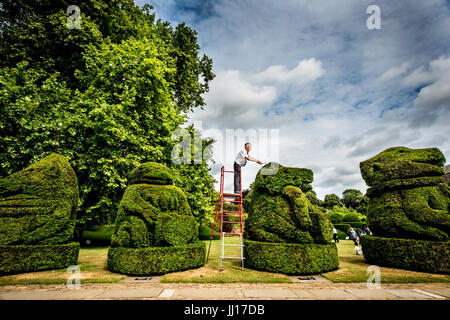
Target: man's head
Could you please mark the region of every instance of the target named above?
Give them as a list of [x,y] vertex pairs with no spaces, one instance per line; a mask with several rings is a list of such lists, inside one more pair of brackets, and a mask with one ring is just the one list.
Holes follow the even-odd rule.
[[244,147],[247,152],[249,152],[251,149],[251,145],[248,141],[247,143],[245,143]]

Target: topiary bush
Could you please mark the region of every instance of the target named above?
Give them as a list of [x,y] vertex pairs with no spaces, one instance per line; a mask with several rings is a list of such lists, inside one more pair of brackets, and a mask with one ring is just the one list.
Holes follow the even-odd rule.
[[386,150],[368,160],[361,162],[360,167],[363,178],[370,187],[367,191],[369,202],[367,212],[367,218],[371,230],[376,237],[369,237],[364,239],[363,250],[365,258],[372,263],[408,269],[435,272],[448,272],[448,262],[450,258],[450,244],[449,240],[450,232],[450,189],[443,181],[443,166],[445,159],[441,151],[437,148],[417,149],[411,149],[403,147],[393,147]]
[[[73,257],[78,256],[74,252],[73,246],[67,251],[67,244],[73,238],[78,200],[78,185],[75,173],[66,158],[57,154],[52,154],[24,169],[8,176],[0,180],[0,253],[6,260],[2,265],[5,269],[0,269],[0,272],[20,272],[65,267],[64,261],[74,261]],[[54,259],[48,256],[52,249],[43,245],[53,245],[55,252]],[[11,263],[17,264],[16,269]],[[61,245],[61,249],[56,248]]]
[[[289,167],[284,167],[277,163],[268,163],[259,170],[254,181],[255,189],[264,190],[271,194],[280,194],[285,186],[295,186],[301,188],[304,193],[312,190],[311,184],[313,181],[313,173],[310,169]],[[278,168],[276,174],[262,174],[266,171],[272,170],[269,168]]]
[[198,227],[195,218],[192,216],[187,216],[164,214],[160,214],[157,219],[155,225],[155,243],[159,246],[171,246],[184,245],[182,244],[197,242],[198,238]]
[[[251,243],[259,243],[246,251],[248,265],[255,268],[269,271],[301,273],[320,272],[321,260],[314,255],[310,255],[310,248],[318,248],[322,245],[329,246],[332,238],[332,229],[331,222],[327,214],[311,204],[304,192],[310,191],[313,179],[311,170],[307,169],[284,167],[278,164],[266,164],[257,174],[252,191],[252,196],[244,233]],[[286,244],[285,253],[297,250],[301,250],[293,255],[292,259],[299,259],[298,263],[293,263],[293,270],[281,265],[273,253]],[[271,166],[278,166],[278,171],[271,175],[263,175],[263,171]],[[260,262],[260,256],[268,258],[274,257],[273,261]],[[315,260],[307,262],[302,260],[304,256]],[[328,264],[324,264],[322,270],[328,270]],[[332,259],[337,260],[337,251],[335,255]],[[290,244],[296,244],[292,248]]]
[[78,241],[65,244],[39,245],[22,245],[0,246],[0,275],[23,273],[30,272],[65,268],[71,265],[76,265],[77,263],[80,247]]
[[[204,261],[205,255],[204,251],[198,249],[206,244],[198,240],[198,225],[191,211],[185,195],[182,190],[172,184],[172,173],[166,166],[156,163],[145,163],[131,172],[130,180],[132,184],[127,187],[119,206],[116,221],[116,228],[111,240],[110,254],[108,256],[108,267],[110,271],[127,273],[146,272],[150,274],[170,272],[187,268],[200,266],[197,262]],[[172,261],[178,254],[179,264]],[[161,270],[156,270],[156,266],[161,266]],[[148,261],[140,261],[140,259],[151,259]]]
[[313,180],[312,171],[308,169],[284,167],[278,164],[271,164],[278,167],[277,173],[272,175],[262,175],[263,171],[272,165],[268,164],[259,170],[254,183],[255,187],[252,196],[248,216],[245,227],[245,231],[249,238],[256,241],[271,242],[306,243],[328,243],[332,238],[331,223],[327,215],[311,204],[304,193],[310,190],[310,184]]
[[363,178],[370,187],[367,191],[369,198],[367,213],[368,222],[375,235],[384,237],[401,238],[409,238],[421,240],[448,241],[450,231],[450,188],[443,183],[443,178],[445,158],[440,150],[436,148],[418,149],[411,149],[403,147],[393,147],[386,150],[368,160],[361,162],[360,167]]
[[343,216],[343,222],[358,222],[360,221],[360,217],[359,216],[356,212],[350,212],[352,213],[348,213]]
[[443,242],[422,240],[410,239],[404,239],[386,238],[371,236],[361,236],[361,244],[365,260],[370,263],[384,266],[436,273],[443,273],[450,274],[450,259],[447,258],[450,256],[450,242]]
[[[199,229],[199,239],[202,240],[210,240],[211,238],[212,229],[210,227],[204,226],[200,226]],[[218,240],[220,239],[220,235],[218,234],[214,234],[212,239],[214,240]]]
[[337,269],[339,264],[337,252],[337,248],[334,243],[324,244],[305,244],[283,243],[271,243],[245,240],[245,260],[247,266],[255,269],[288,274],[316,274]]
[[130,275],[155,275],[201,267],[205,264],[206,249],[204,241],[179,246],[157,247],[134,248],[118,247],[111,247],[108,253],[107,267],[109,271]]

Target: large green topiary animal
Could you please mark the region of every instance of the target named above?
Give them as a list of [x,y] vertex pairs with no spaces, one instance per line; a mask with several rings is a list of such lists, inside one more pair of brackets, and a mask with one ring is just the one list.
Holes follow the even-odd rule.
[[269,242],[310,243],[328,243],[332,238],[332,227],[328,216],[309,202],[304,193],[312,189],[313,174],[311,170],[302,168],[292,168],[279,165],[277,173],[273,175],[263,175],[263,171],[272,164],[267,164],[258,173],[256,177],[246,226],[246,232],[249,238],[256,241]]
[[69,243],[73,235],[76,221],[76,211],[78,203],[78,185],[75,173],[66,158],[57,154],[52,154],[26,168],[0,180],[0,273],[15,273],[58,268],[62,268],[76,263],[79,249],[79,243]]
[[75,173],[66,158],[57,154],[51,154],[40,161],[26,168],[0,180],[0,245],[15,245],[54,244],[65,243],[70,240],[74,232],[76,213],[78,202],[78,186]]
[[275,163],[268,163],[257,174],[252,192],[245,228],[247,238],[245,242],[245,259],[247,265],[255,269],[292,274],[313,274],[331,270],[338,268],[338,257],[336,245],[330,242],[332,238],[332,229],[329,217],[318,208],[311,204],[304,193],[312,190],[313,173],[309,169],[285,167]]
[[111,246],[108,257],[108,268],[112,271],[130,274],[155,274],[186,269],[203,265],[205,254],[205,244],[198,241],[198,226],[189,206],[186,196],[181,189],[173,185],[173,176],[171,170],[164,165],[152,162],[143,164],[131,172],[130,179],[130,184],[126,189],[118,209],[116,221],[116,228],[111,240]]
[[448,241],[450,233],[450,188],[445,184],[443,179],[445,158],[441,151],[437,148],[411,149],[404,147],[392,147],[365,161],[361,162],[360,167],[363,178],[369,186],[367,194],[370,199],[367,214],[369,224],[375,235],[383,237],[441,241]]

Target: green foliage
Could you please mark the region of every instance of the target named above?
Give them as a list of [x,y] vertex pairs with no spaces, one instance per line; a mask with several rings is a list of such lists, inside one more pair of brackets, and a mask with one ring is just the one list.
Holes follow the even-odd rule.
[[443,166],[445,163],[445,158],[441,151],[437,148],[415,149],[411,149],[404,147],[393,147],[385,150],[372,158],[360,163],[361,174],[366,183],[370,186],[376,186],[392,180],[409,178],[433,176],[444,176],[444,171]]
[[199,241],[198,240],[198,228],[196,220],[193,216],[183,215],[160,214],[156,220],[155,229],[155,242],[157,246],[178,246]]
[[[218,194],[214,189],[215,179],[210,175],[209,171],[208,162],[212,162],[212,145],[216,141],[210,138],[205,138],[200,140],[201,132],[196,129],[191,125],[186,128],[190,134],[191,138],[191,163],[185,164],[171,164],[171,169],[174,174],[175,185],[181,188],[185,193],[192,212],[199,224],[205,217],[214,215]],[[199,147],[200,143],[196,141],[196,137],[201,142],[202,148]],[[197,144],[198,148],[193,148]],[[198,159],[202,159],[201,163]]]
[[[199,240],[210,240],[211,238],[212,228],[202,225],[199,227]],[[213,240],[218,240],[220,239],[220,235],[216,234],[214,235],[213,236]]]
[[173,183],[173,174],[169,168],[162,164],[154,162],[148,162],[139,166],[131,172],[129,182],[129,184],[156,184],[167,185]]
[[206,252],[206,247],[204,242],[198,241],[198,242],[181,246],[157,247],[137,248],[111,247],[108,252],[108,258],[107,267],[109,271],[132,275],[154,275],[200,267],[205,264]]
[[348,208],[352,208],[359,212],[363,214],[365,214],[367,209],[368,200],[367,196],[363,195],[362,192],[356,189],[346,189],[343,193],[342,203]]
[[329,194],[325,195],[323,206],[328,209],[330,209],[336,206],[342,207],[343,205],[340,198],[335,194]]
[[[253,240],[267,242],[312,243],[327,243],[332,239],[331,224],[327,215],[322,212],[315,206],[311,204],[302,190],[298,185],[306,186],[301,181],[312,182],[312,173],[309,169],[293,168],[286,168],[280,165],[278,171],[275,175],[262,176],[261,172],[264,168],[260,169],[256,177],[255,184],[255,188],[252,192],[248,218],[245,225],[245,232],[248,237]],[[283,185],[285,186],[278,193],[274,193]],[[288,185],[289,181],[295,183],[295,185]],[[304,179],[306,174],[309,180]],[[305,189],[309,190],[309,186]]]
[[335,206],[332,208],[334,209],[328,210],[328,214],[333,224],[339,224],[343,222],[361,222],[364,217],[365,219],[365,217],[353,209],[345,207]]
[[360,220],[360,218],[357,213],[347,213],[343,218],[342,222],[359,222]]
[[[285,167],[275,163],[268,163],[259,170],[254,182],[255,188],[258,190],[264,190],[271,194],[280,194],[286,186],[295,186],[300,188],[304,192],[309,192],[312,188],[311,184],[313,180],[313,172],[309,169],[301,168]],[[265,170],[269,171],[271,166],[274,167],[279,167],[275,174],[262,174]]]
[[367,211],[368,222],[374,234],[378,236],[385,237],[440,241],[448,241],[450,234],[450,188],[444,183],[443,176],[445,159],[441,151],[437,148],[417,149],[411,149],[403,147],[393,147],[386,150],[368,160],[361,162],[361,172],[367,184],[372,187],[367,190],[367,194],[370,198]]
[[338,238],[340,240],[345,240],[348,235],[348,232],[344,232],[340,230],[337,230]]
[[325,245],[313,244],[274,243],[261,242],[244,240],[245,250],[246,265],[251,268],[273,272],[279,272],[289,274],[316,274],[337,269],[339,265],[337,247],[333,242]]
[[370,236],[361,236],[361,244],[365,260],[370,263],[383,266],[436,273],[443,273],[450,274],[450,242],[441,242],[420,240],[408,239],[402,239],[386,238]]
[[0,275],[20,273],[64,268],[70,265],[76,265],[77,263],[80,244],[75,242],[64,244],[38,245],[22,245],[0,246]]
[[0,245],[10,245],[59,244],[68,242],[73,236],[75,224],[75,215],[78,199],[78,188],[77,179],[74,172],[66,158],[57,154],[52,154],[24,169],[14,173],[0,180]]
[[[81,29],[66,28],[66,1],[41,2],[3,1],[0,10],[0,129],[0,176],[6,176],[40,159],[44,155],[56,152],[67,157],[77,174],[80,192],[79,222],[90,226],[113,222],[121,196],[126,188],[128,173],[139,164],[150,160],[165,163],[170,163],[170,152],[174,144],[170,138],[173,131],[185,122],[185,112],[205,104],[201,95],[208,91],[209,83],[213,78],[211,58],[200,57],[195,31],[184,25],[173,28],[169,23],[157,21],[149,6],[142,9],[127,0],[119,0],[108,3],[96,0],[79,2],[82,16]],[[208,195],[205,191],[211,180],[204,168],[194,169],[179,171],[181,188],[186,192],[193,191],[196,197],[205,193],[205,202],[194,202],[193,210],[201,216],[207,209]],[[192,173],[201,173],[196,182],[200,187],[196,189],[189,182]]]
[[[81,245],[97,246],[101,246],[105,245],[109,246],[111,242],[111,238],[113,234],[115,229],[115,225],[102,225],[100,226],[96,226],[91,229],[83,231],[81,237]],[[89,243],[86,242],[89,241]]]
[[336,229],[346,233],[347,234],[351,226],[350,224],[343,223],[341,224],[333,224],[333,225]]
[[251,202],[254,192],[255,189],[254,184],[256,183],[252,182],[249,187],[249,189],[243,191],[243,208],[245,212],[248,212],[250,208]]
[[329,215],[330,219],[333,224],[337,224],[342,223],[343,219],[343,217],[340,213],[332,212]]
[[380,195],[370,199],[367,216],[370,227],[374,234],[381,237],[404,238],[423,240],[446,241],[449,239],[450,227],[450,218],[449,214],[450,198],[450,188],[442,183],[435,186],[427,186],[408,189],[387,191]]
[[[159,245],[180,244],[186,236],[191,241],[196,241],[198,238],[192,236],[198,234],[197,224],[192,214],[184,192],[179,188],[173,185],[149,184],[138,183],[128,186],[124,194],[118,210],[116,222],[116,229],[111,242],[111,246],[120,246],[138,248]],[[137,168],[133,172],[138,175],[142,172],[146,172],[148,177],[154,177],[159,173],[164,172],[164,177],[170,176],[171,172],[167,167],[146,163],[141,165],[142,169]],[[179,237],[174,234],[176,228],[181,228]],[[150,168],[156,169],[156,173],[151,173]],[[189,223],[184,224],[182,219]],[[155,224],[160,224],[157,228]],[[166,216],[172,216],[172,219]],[[161,183],[160,179],[157,183]]]

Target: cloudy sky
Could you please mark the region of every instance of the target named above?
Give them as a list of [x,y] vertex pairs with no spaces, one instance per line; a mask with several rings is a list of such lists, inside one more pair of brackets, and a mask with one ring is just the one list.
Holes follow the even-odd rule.
[[[205,133],[241,129],[248,133],[274,129],[279,130],[279,138],[271,134],[245,138],[254,142],[250,155],[258,157],[264,162],[277,158],[282,165],[309,168],[314,171],[314,189],[320,198],[329,193],[341,194],[347,188],[367,189],[359,170],[359,163],[389,147],[401,145],[412,148],[439,147],[450,163],[450,0],[405,1],[368,1],[356,0],[324,1],[290,0],[152,0],[148,1],[135,1],[138,6],[148,2],[154,6],[158,17],[174,24],[185,22],[197,31],[202,52],[212,58],[216,77],[206,98],[208,106],[189,115],[189,121],[199,124]],[[216,146],[216,160],[231,169],[236,151],[229,151],[225,142]],[[381,11],[381,29],[369,30],[366,23],[369,16],[367,9],[370,4],[377,4]],[[249,163],[243,170],[244,189],[252,182],[259,168],[256,163]],[[219,165],[211,169],[217,180]],[[261,152],[265,148],[273,155]]]

